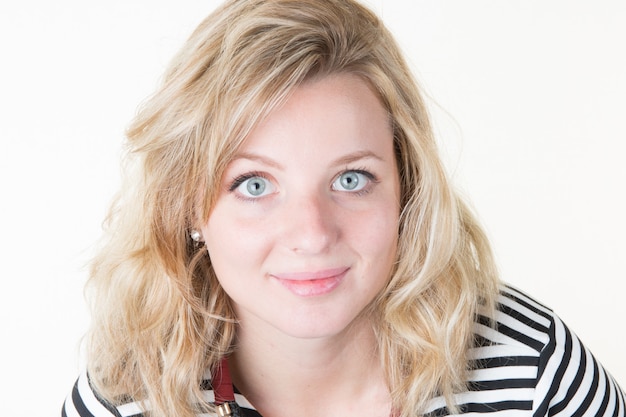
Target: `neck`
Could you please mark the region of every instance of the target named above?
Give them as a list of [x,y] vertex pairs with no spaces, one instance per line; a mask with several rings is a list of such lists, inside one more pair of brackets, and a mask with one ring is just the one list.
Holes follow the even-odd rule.
[[389,412],[389,395],[373,329],[367,319],[358,320],[340,334],[322,338],[305,339],[292,337],[265,328],[263,332],[256,331],[260,326],[247,326],[243,322],[238,335],[238,349],[230,360],[234,383],[254,406],[266,417],[280,417],[284,415],[314,416],[333,415],[386,416]]

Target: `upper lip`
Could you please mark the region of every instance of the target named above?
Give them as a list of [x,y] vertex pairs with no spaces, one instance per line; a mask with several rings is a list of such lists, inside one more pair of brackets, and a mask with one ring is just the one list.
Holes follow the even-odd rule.
[[330,268],[311,271],[293,272],[289,272],[270,274],[274,277],[281,280],[287,280],[298,281],[313,280],[326,279],[330,278],[335,277],[344,273],[350,268],[348,267],[336,267],[334,268]]

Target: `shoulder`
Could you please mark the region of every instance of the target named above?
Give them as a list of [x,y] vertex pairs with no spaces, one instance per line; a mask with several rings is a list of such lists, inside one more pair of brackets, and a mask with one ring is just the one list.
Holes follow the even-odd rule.
[[[497,350],[501,354],[514,354],[533,357],[537,357],[553,340],[553,329],[557,318],[551,309],[538,302],[526,294],[510,286],[502,285],[498,296],[496,309],[493,314],[482,310],[477,317],[474,330],[477,341],[476,352],[480,358],[482,350],[491,351]],[[493,349],[481,349],[495,346],[499,348]]]
[[[624,394],[618,384],[580,340],[574,332],[569,329],[559,317],[550,310],[538,304],[539,313],[549,320],[550,326],[542,331],[548,338],[541,348],[537,370],[533,408],[535,415],[566,416],[590,415],[597,416],[624,416],[626,412]],[[518,290],[508,287],[503,290],[503,294],[513,295],[518,294],[523,298],[533,300]]]
[[[496,415],[561,416],[587,415],[594,416],[624,416],[624,394],[616,383],[593,356],[552,310],[516,288],[503,285],[497,300],[498,304],[495,312],[481,311],[474,325],[476,345],[469,351],[470,371],[467,391],[456,395],[457,403],[465,413],[496,413]],[[430,409],[434,415],[446,415],[443,399],[437,398]]]
[[[150,409],[149,404],[137,402],[130,400],[119,405],[113,405],[98,395],[90,383],[88,374],[84,371],[78,378],[71,392],[67,397],[63,405],[62,412],[62,417],[143,417],[145,408]],[[260,415],[243,395],[235,389],[235,399],[239,415],[247,417],[260,417]],[[204,400],[211,402],[215,401],[215,396],[212,388],[210,371],[209,373],[208,369],[200,386],[204,396]],[[201,416],[208,416],[206,413]]]
[[63,405],[62,412],[62,417],[123,417],[132,416],[141,417],[141,410],[138,404],[132,402],[118,406],[114,406],[103,399],[95,392],[90,383],[87,373],[83,372],[78,378],[71,392],[66,399]]

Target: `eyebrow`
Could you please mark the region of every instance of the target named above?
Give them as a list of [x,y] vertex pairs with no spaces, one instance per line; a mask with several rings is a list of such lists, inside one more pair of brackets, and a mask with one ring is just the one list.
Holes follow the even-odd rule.
[[279,169],[283,169],[282,165],[272,159],[255,153],[245,152],[239,152],[232,158],[231,163],[240,159],[244,159],[252,161],[257,162]]
[[[361,150],[363,151],[358,151],[342,156],[334,161],[331,165],[336,166],[344,165],[364,159],[373,159],[383,161],[383,158],[382,158],[373,152],[368,150]],[[265,165],[273,167],[282,171],[283,166],[279,163],[271,158],[251,152],[239,152],[233,158],[231,162],[241,159],[251,160],[249,161],[259,162]]]
[[368,150],[364,150],[362,151],[358,151],[341,157],[334,161],[333,165],[343,165],[351,163],[363,159],[375,159],[383,162],[383,158],[382,158],[373,152]]

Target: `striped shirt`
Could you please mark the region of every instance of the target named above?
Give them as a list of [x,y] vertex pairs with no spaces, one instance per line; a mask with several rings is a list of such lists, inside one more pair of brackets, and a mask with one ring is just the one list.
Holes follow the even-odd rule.
[[[493,417],[548,416],[564,417],[579,416],[625,416],[625,396],[615,380],[602,367],[578,339],[551,310],[514,288],[506,286],[501,291],[496,316],[490,319],[485,315],[479,315],[475,323],[476,346],[470,350],[471,370],[467,391],[456,395],[455,400],[463,415],[488,414]],[[83,373],[78,379],[71,393],[65,401],[62,412],[62,417],[140,417],[142,410],[138,403],[132,402],[118,406],[113,406],[100,398],[91,388],[87,375]],[[244,417],[261,417],[243,395],[234,391],[238,414]],[[450,415],[442,397],[431,399],[426,415],[434,417]],[[203,382],[205,399],[213,402],[214,396],[209,380]]]

